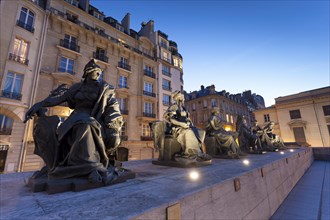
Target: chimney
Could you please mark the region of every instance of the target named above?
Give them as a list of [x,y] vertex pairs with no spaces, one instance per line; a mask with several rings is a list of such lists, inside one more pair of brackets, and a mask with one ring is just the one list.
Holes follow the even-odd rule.
[[201,85],[201,90],[203,91],[205,89],[204,85]]
[[124,28],[125,34],[126,32],[129,36],[130,34],[130,13],[127,13],[123,19],[122,18],[121,24]]
[[137,32],[141,35],[146,37],[150,39],[151,35],[152,36],[154,32],[154,22],[155,21],[151,20],[150,21],[146,23],[144,22],[141,23],[141,28],[139,32]]

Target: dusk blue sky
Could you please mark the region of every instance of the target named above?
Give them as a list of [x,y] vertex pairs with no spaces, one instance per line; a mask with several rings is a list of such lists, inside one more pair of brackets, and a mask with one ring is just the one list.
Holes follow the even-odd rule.
[[217,91],[225,90],[233,94],[249,90],[264,97],[266,106],[275,105],[275,98],[327,86],[330,84],[329,55],[329,1],[225,1],[215,0],[211,1],[185,0],[178,1],[172,0],[163,1],[153,0],[138,1],[112,0],[91,0],[91,4],[109,16],[121,21],[128,11],[131,15],[131,28],[139,32],[142,21],[155,20],[155,30],[160,30],[168,35],[170,40],[174,40],[178,44],[178,48],[183,57],[184,83],[184,89],[188,92],[200,89],[201,85],[207,86],[214,84]]

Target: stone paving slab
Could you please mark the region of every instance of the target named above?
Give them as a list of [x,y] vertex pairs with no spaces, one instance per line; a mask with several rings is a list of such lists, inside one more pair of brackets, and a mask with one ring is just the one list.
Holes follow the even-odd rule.
[[[129,219],[159,207],[165,208],[179,200],[193,196],[196,202],[195,207],[202,209],[203,196],[207,196],[207,193],[198,193],[202,191],[208,192],[211,197],[216,196],[217,192],[208,189],[215,185],[235,178],[261,168],[268,164],[277,162],[286,158],[297,157],[306,153],[306,148],[301,148],[291,152],[287,150],[283,155],[278,152],[269,152],[263,155],[249,155],[242,159],[235,159],[231,160],[221,159],[213,159],[212,165],[198,168],[181,168],[152,165],[152,160],[130,161],[124,163],[124,167],[129,169],[136,173],[136,178],[120,184],[79,192],[68,192],[51,195],[42,192],[38,193],[33,193],[25,186],[26,180],[33,173],[22,173],[6,174],[0,175],[0,203],[1,207],[0,214],[1,219],[75,219]],[[196,181],[192,181],[189,177],[189,173],[193,170],[199,172],[200,178]],[[230,192],[223,188],[224,191],[219,191],[219,196]],[[244,165],[242,161],[246,159],[250,161],[250,165]],[[270,167],[263,172],[273,172]],[[266,205],[262,200],[259,207]],[[250,185],[255,188],[260,186]],[[189,212],[184,214],[189,217]],[[222,204],[225,207],[230,204]],[[220,203],[218,208],[222,208]],[[193,216],[195,219],[199,216]],[[249,202],[245,205],[249,206]]]
[[285,200],[271,218],[272,220],[281,219],[311,219],[309,220],[318,219],[330,220],[329,208],[330,210],[330,181],[329,183],[330,175],[330,161],[314,161],[313,163],[306,173],[299,181],[293,189],[289,194]]

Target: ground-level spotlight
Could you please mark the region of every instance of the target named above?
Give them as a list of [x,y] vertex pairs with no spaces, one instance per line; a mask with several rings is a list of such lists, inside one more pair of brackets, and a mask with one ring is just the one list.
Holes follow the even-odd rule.
[[280,154],[284,154],[283,150],[282,152],[281,150]]
[[290,149],[290,152],[294,152],[294,149]]
[[199,178],[199,173],[196,171],[191,171],[189,174],[189,178],[194,181],[198,180]]
[[244,165],[249,165],[250,163],[250,161],[246,159],[244,159],[243,162]]

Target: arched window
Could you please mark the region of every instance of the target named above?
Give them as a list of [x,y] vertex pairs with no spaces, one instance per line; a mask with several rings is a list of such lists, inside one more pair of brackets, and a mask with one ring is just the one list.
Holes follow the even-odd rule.
[[12,119],[10,117],[0,114],[0,135],[10,135],[12,130],[12,124],[13,126]]
[[22,7],[21,10],[19,20],[17,21],[17,25],[33,33],[34,31],[33,25],[34,23],[34,18],[35,16],[33,12],[26,8]]

